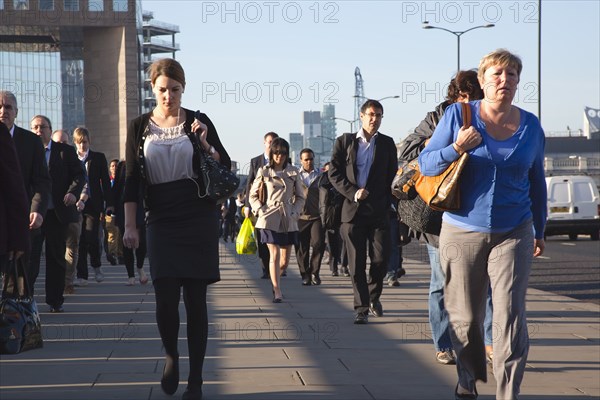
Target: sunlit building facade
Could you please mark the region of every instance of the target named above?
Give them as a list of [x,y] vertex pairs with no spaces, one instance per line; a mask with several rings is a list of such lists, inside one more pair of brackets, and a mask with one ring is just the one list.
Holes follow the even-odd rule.
[[16,124],[28,128],[30,119],[39,113],[49,117],[55,129],[66,129],[71,133],[76,126],[85,125],[90,131],[94,148],[105,153],[109,159],[123,157],[128,119],[132,119],[141,112],[140,92],[141,50],[141,2],[133,0],[0,0],[0,90],[11,90],[17,97],[19,112]]

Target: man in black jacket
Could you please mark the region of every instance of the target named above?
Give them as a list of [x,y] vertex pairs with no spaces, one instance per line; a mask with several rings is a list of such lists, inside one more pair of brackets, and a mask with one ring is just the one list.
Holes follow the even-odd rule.
[[[368,323],[368,312],[378,317],[383,315],[383,309],[380,301],[390,250],[389,223],[388,213],[391,200],[391,184],[397,169],[397,157],[395,144],[392,138],[378,132],[383,116],[383,106],[376,100],[367,100],[361,108],[360,116],[363,127],[355,134],[345,134],[337,139],[334,146],[329,174],[330,181],[336,190],[344,196],[341,218],[342,225],[340,231],[347,249],[354,294],[355,324],[364,324]],[[367,242],[370,258],[369,280],[366,275]]]
[[[321,280],[319,274],[325,246],[325,234],[323,226],[321,222],[319,206],[319,191],[320,171],[314,168],[314,153],[310,148],[301,149],[300,156],[301,165],[299,169],[300,176],[306,188],[305,202],[303,211],[299,218],[298,223],[299,232],[298,243],[296,247],[296,254],[299,267],[302,278],[302,284],[306,286],[311,285],[321,285]],[[312,253],[309,260],[309,254],[312,246]]]
[[[12,92],[0,90],[0,121],[6,125],[14,141],[27,196],[29,213],[30,243],[39,234],[46,212],[51,189],[51,181],[44,152],[44,147],[38,136],[30,131],[15,125],[15,120],[18,114],[18,109],[16,97]],[[19,260],[28,272],[29,293],[33,295],[33,282],[37,272],[29,271],[30,265],[31,247],[26,252]],[[13,290],[9,285],[8,290]]]
[[27,194],[30,205],[30,230],[36,230],[41,227],[46,211],[50,194],[51,182],[46,161],[44,154],[44,147],[38,137],[31,132],[18,126],[14,123],[18,113],[17,100],[13,93],[8,91],[0,91],[0,121],[6,125],[15,143]]
[[87,258],[89,253],[90,263],[94,270],[96,282],[101,282],[105,279],[101,269],[101,243],[99,233],[101,219],[107,211],[113,212],[113,200],[107,160],[103,153],[92,151],[90,147],[91,141],[87,128],[79,127],[74,130],[73,138],[77,151],[77,156],[86,169],[88,178],[88,190],[89,198],[85,203],[79,248],[79,255],[77,267],[78,285],[86,285],[88,278]]
[[75,204],[79,197],[85,183],[85,173],[81,164],[77,158],[74,148],[65,144],[51,141],[52,129],[50,120],[46,116],[38,115],[31,120],[31,130],[40,137],[45,148],[47,162],[52,183],[52,188],[46,215],[41,228],[41,234],[34,238],[32,246],[32,255],[30,261],[30,271],[33,275],[31,282],[32,288],[39,271],[42,246],[45,239],[46,275],[45,285],[46,295],[46,302],[50,307],[50,312],[62,312],[63,310],[66,264],[65,257],[67,228],[69,223],[78,221],[78,215]]

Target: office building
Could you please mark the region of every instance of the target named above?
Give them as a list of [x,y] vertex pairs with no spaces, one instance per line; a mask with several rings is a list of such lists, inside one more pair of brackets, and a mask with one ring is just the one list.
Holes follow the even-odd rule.
[[176,59],[176,51],[180,50],[180,46],[175,39],[175,34],[179,32],[179,26],[167,23],[154,19],[154,14],[150,11],[142,11],[143,40],[142,49],[142,60],[143,64],[142,79],[142,97],[143,101],[142,108],[142,112],[149,112],[157,105],[151,89],[150,80],[146,71],[152,62],[158,59],[167,57]]
[[[141,0],[0,0],[0,90],[9,90],[16,94],[19,108],[17,125],[28,128],[30,119],[37,114],[49,116],[55,130],[61,128],[71,132],[76,126],[84,125],[90,130],[94,149],[105,153],[110,158],[124,158],[127,123],[153,104],[147,101],[148,91],[144,84],[144,69],[157,53],[164,53],[167,58],[179,49],[173,38],[179,27],[154,21],[151,13],[141,13]],[[167,35],[169,41],[156,38]]]

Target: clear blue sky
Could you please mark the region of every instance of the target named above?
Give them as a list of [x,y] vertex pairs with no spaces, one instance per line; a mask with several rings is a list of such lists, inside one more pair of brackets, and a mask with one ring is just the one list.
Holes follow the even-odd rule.
[[[445,87],[456,69],[457,41],[455,35],[439,30],[422,30],[422,21],[454,31],[460,31],[492,22],[496,27],[468,32],[461,39],[461,65],[463,69],[476,68],[482,56],[498,48],[506,48],[522,57],[524,65],[516,105],[538,114],[538,1],[351,1],[173,1],[143,0],[143,10],[153,11],[157,20],[179,25],[181,33],[176,36],[182,50],[176,56],[186,70],[187,86],[183,101],[185,107],[200,109],[211,117],[230,155],[243,166],[249,159],[262,151],[262,136],[269,131],[275,131],[287,139],[289,132],[301,132],[302,110],[320,111],[325,102],[335,103],[337,117],[353,119],[354,69],[359,66],[364,80],[365,95],[372,98],[400,95],[400,99],[384,99],[385,116],[380,131],[399,141],[411,130],[443,99]],[[600,108],[600,2],[596,0],[573,1],[543,0],[542,5],[542,125],[547,132],[583,129],[583,106]],[[338,120],[338,135],[348,129],[348,123]]]

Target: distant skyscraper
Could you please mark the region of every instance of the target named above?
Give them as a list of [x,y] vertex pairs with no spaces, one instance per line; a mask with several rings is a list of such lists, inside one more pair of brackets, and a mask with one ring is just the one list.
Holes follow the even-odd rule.
[[303,111],[303,129],[302,133],[304,137],[306,144],[309,138],[313,138],[321,136],[321,113],[318,111]]
[[303,130],[304,146],[312,149],[315,154],[315,165],[319,166],[319,156],[322,152],[322,136],[321,113],[318,111],[303,111]]
[[329,159],[331,155],[333,146],[336,136],[336,126],[334,118],[335,116],[335,105],[331,104],[325,104],[323,108],[321,125],[322,135],[322,151],[323,159]]
[[302,133],[289,133],[290,153],[290,159],[294,165],[299,165],[299,158],[300,152],[304,147],[304,142]]

